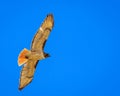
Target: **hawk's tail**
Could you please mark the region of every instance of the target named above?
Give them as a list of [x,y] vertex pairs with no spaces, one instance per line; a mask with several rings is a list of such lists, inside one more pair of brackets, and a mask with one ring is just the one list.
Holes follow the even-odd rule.
[[26,63],[28,59],[27,56],[30,52],[30,51],[25,48],[20,52],[20,53],[18,57],[18,65],[20,66]]

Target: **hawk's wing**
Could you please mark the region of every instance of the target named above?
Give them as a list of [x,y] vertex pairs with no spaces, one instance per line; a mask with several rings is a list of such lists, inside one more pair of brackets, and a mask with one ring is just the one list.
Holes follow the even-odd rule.
[[31,82],[33,78],[34,72],[36,68],[37,62],[38,64],[38,60],[33,60],[29,59],[26,64],[25,63],[22,69],[20,79],[19,90],[23,89],[23,88]]
[[[49,14],[46,18],[41,26],[34,37],[33,41],[32,42],[31,51],[36,51],[40,50],[38,51],[43,51],[43,48],[46,41],[48,37],[53,26],[54,21],[53,20],[53,15],[51,14]],[[32,81],[35,69],[38,62],[38,60],[28,59],[28,60],[26,64],[25,63],[21,72],[20,83],[19,87],[20,91],[22,89]]]
[[49,15],[48,14],[46,18],[39,29],[34,37],[34,38],[32,42],[31,50],[33,51],[37,50],[42,51],[45,43],[49,35],[54,23],[53,16],[54,15],[50,14]]

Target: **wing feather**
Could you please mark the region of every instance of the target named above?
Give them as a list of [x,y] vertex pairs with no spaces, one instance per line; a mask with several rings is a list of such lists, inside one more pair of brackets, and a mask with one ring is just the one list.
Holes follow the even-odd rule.
[[30,60],[32,59],[28,60],[29,61],[25,64],[24,65],[21,72],[20,81],[19,90],[23,89],[25,86],[26,86],[32,81],[34,74],[38,61],[39,60]]
[[48,14],[46,18],[39,29],[34,37],[33,41],[32,42],[31,50],[34,51],[38,50],[41,51],[42,51],[44,46],[47,39],[54,24],[52,23],[54,23],[53,19],[53,15],[51,14],[49,14],[49,16]]

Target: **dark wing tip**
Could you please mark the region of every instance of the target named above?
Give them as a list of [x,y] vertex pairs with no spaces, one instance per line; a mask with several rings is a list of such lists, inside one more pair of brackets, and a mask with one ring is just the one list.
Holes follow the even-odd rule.
[[51,13],[46,16],[49,17],[53,18],[53,14]]
[[18,89],[21,91],[24,87],[19,87]]
[[20,90],[20,91],[25,88],[28,84],[32,82],[32,80],[24,86],[20,86],[20,84],[18,89]]
[[52,28],[54,25],[54,17],[52,13],[51,13],[47,15],[47,19],[48,17],[50,21],[51,19],[52,23]]

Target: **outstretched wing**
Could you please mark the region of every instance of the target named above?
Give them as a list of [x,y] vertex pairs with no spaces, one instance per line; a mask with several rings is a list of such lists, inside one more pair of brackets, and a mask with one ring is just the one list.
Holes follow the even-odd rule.
[[22,69],[20,79],[19,90],[23,89],[23,88],[29,84],[32,80],[34,75],[34,72],[36,68],[36,66],[38,62],[38,60],[33,60],[29,59],[26,64],[25,63]]
[[36,51],[37,50],[42,51],[46,41],[50,33],[50,32],[52,29],[54,23],[53,16],[54,15],[50,14],[49,15],[48,14],[46,18],[39,29],[34,37],[33,41],[32,42],[31,51]]

